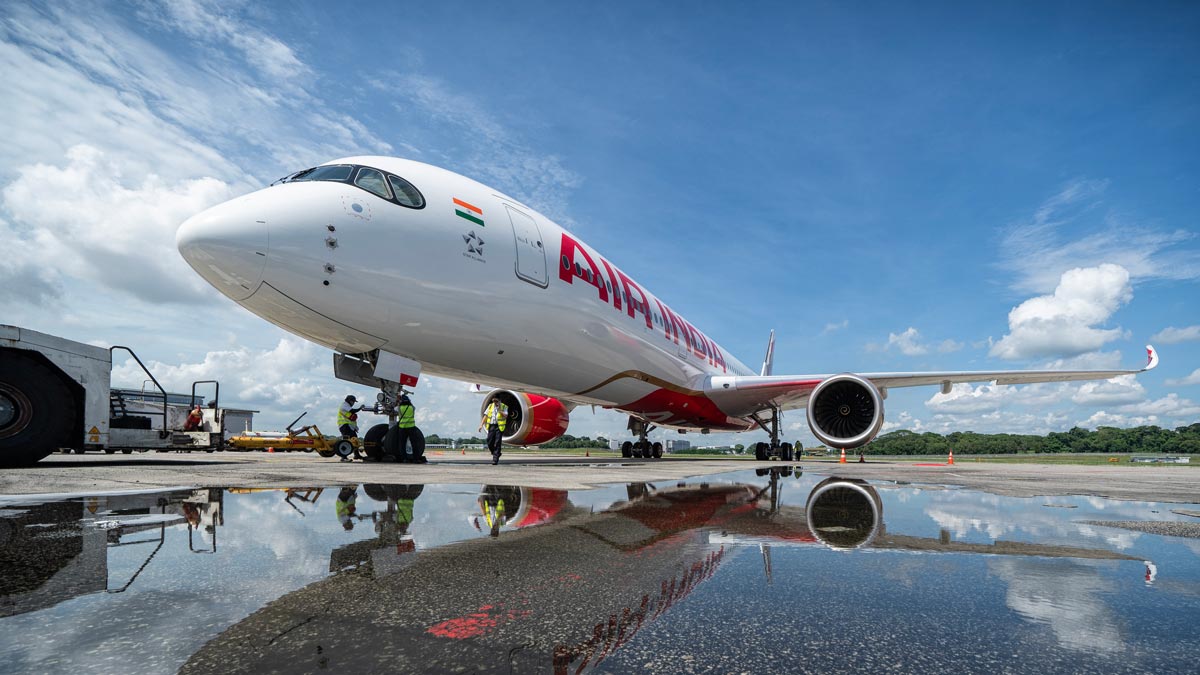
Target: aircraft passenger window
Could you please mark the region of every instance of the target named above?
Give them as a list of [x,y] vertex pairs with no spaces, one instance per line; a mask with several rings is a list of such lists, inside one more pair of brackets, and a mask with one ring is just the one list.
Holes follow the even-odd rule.
[[402,205],[414,208],[422,208],[424,205],[424,199],[420,192],[410,183],[402,178],[388,174],[388,180],[394,192],[396,200]]
[[355,179],[354,184],[367,190],[385,199],[391,199],[391,195],[388,188],[382,172],[370,168],[364,167],[359,169],[358,173]]
[[563,269],[569,271],[571,267],[570,263],[566,255],[561,256],[562,265]]

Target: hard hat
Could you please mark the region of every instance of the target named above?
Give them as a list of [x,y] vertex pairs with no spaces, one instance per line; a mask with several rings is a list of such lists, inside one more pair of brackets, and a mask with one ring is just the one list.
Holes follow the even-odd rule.
[[349,403],[353,403],[357,400],[355,396],[353,395],[348,395],[345,399],[345,401]]

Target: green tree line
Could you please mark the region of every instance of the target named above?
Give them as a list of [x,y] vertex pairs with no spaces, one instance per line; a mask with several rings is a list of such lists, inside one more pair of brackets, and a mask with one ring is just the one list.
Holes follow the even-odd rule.
[[905,430],[894,431],[880,436],[865,447],[866,454],[883,455],[927,455],[946,454],[951,450],[959,454],[1078,453],[1161,453],[1200,454],[1200,422],[1170,430],[1155,426],[1145,426],[1129,428],[1100,427],[1094,431],[1076,427],[1066,432],[1053,432],[1045,436],[1014,434],[981,434],[973,432],[956,432],[946,435],[929,432],[921,433]]

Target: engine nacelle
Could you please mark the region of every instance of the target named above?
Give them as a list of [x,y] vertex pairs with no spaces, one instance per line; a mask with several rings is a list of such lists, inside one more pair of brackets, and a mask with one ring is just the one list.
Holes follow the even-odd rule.
[[548,442],[560,437],[567,431],[569,423],[569,408],[558,399],[545,396],[498,389],[490,392],[486,395],[481,406],[481,416],[492,400],[498,400],[508,408],[509,412],[503,442],[511,445],[522,446],[537,445]]
[[870,543],[882,529],[882,503],[877,491],[863,480],[832,477],[821,482],[813,490],[806,505],[806,518],[810,532],[820,541],[831,548],[842,550],[862,547]]
[[811,430],[818,440],[831,447],[850,449],[866,444],[880,432],[884,418],[881,392],[870,381],[851,373],[843,373],[824,380],[812,391],[807,406],[807,418]]

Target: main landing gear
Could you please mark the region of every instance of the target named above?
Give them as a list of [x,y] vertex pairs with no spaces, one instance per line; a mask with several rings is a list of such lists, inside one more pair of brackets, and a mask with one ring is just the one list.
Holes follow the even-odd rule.
[[639,418],[630,415],[628,429],[639,438],[636,442],[625,441],[621,447],[622,458],[661,458],[663,454],[663,446],[661,442],[650,442],[647,435],[656,428]]
[[756,460],[767,461],[774,457],[781,461],[794,461],[796,454],[794,446],[790,443],[780,441],[780,425],[782,412],[778,407],[771,408],[771,418],[765,422],[757,412],[752,418],[760,428],[767,432],[771,439],[769,443],[761,442],[756,443],[754,448]]

